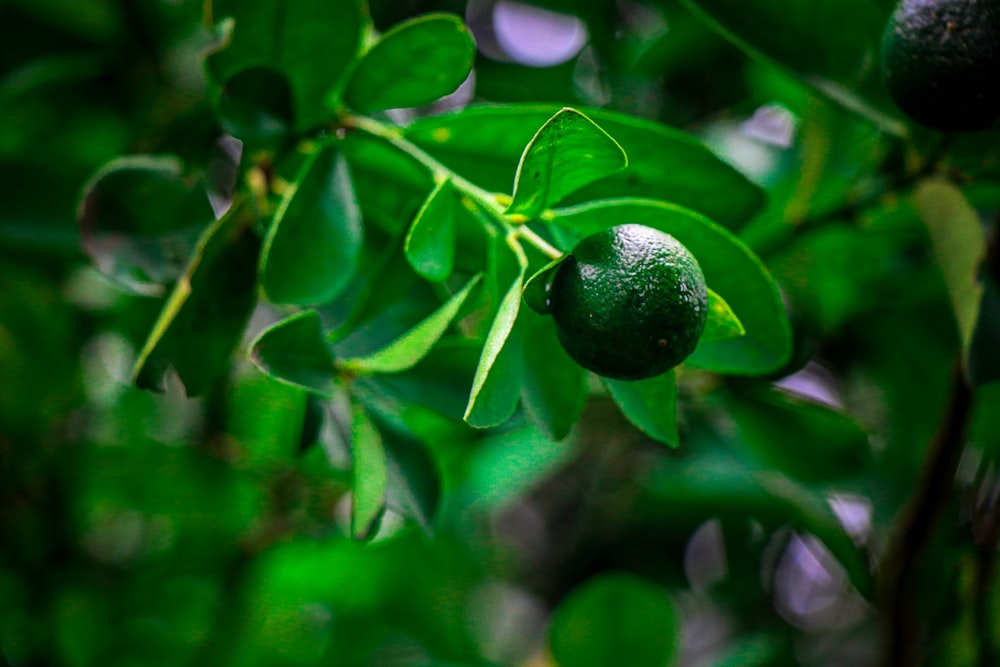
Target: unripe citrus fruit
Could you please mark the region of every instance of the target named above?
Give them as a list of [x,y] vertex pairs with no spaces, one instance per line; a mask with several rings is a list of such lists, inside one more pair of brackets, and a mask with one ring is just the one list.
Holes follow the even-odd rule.
[[895,10],[885,30],[882,45],[882,62],[883,76],[888,90],[900,109],[916,121],[930,128],[945,131],[970,131],[988,129],[1000,116],[1000,3],[995,0],[902,0]]
[[558,337],[568,354],[580,365],[600,375],[616,379],[637,380],[662,374],[677,365],[692,353],[705,326],[707,314],[707,291],[704,276],[694,256],[675,238],[663,232],[637,224],[624,224],[597,233],[582,239],[556,270],[551,280],[548,307],[554,319]]

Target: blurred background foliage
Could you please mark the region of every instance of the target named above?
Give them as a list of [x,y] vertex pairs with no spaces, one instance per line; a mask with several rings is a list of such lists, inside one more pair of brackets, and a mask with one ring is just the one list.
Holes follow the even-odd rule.
[[[728,379],[688,369],[680,375],[681,448],[672,452],[643,438],[599,391],[591,396],[582,420],[567,439],[555,443],[523,420],[483,434],[439,415],[460,414],[466,398],[433,389],[433,378],[466,371],[477,350],[439,350],[414,370],[368,386],[387,412],[413,410],[422,441],[402,432],[388,445],[410,473],[397,501],[427,509],[425,526],[387,509],[371,542],[348,539],[350,473],[343,403],[317,401],[234,360],[233,372],[199,399],[189,399],[173,378],[162,395],[131,387],[129,369],[160,307],[162,295],[124,292],[95,270],[84,248],[98,259],[120,249],[80,235],[76,206],[90,175],[119,154],[171,154],[214,175],[232,168],[202,62],[219,37],[203,23],[203,2],[190,0],[8,0],[0,4],[0,558],[0,665],[53,665],[549,665],[659,665],[875,665],[884,608],[873,580],[896,518],[919,482],[921,462],[944,414],[960,344],[944,280],[914,197],[907,164],[938,149],[939,137],[916,129],[904,141],[889,131],[901,122],[889,113],[878,126],[774,63],[801,54],[799,75],[821,65],[844,81],[854,73],[847,59],[827,68],[822,45],[840,40],[845,54],[871,32],[840,33],[842,16],[812,27],[817,53],[803,53],[795,39],[751,59],[676,0],[512,3],[452,0],[371,0],[371,15],[379,30],[429,10],[453,11],[467,20],[479,46],[473,80],[430,108],[393,111],[398,122],[472,102],[545,102],[619,110],[689,130],[767,191],[767,207],[738,231],[779,279],[795,329],[796,349],[788,368],[764,380]],[[994,463],[1000,443],[1000,386],[993,382],[977,391],[954,494],[942,506],[942,527],[928,543],[917,595],[929,664],[980,664],[1000,635],[996,619]],[[936,168],[955,177],[985,221],[1000,208],[1000,139],[989,133],[953,143]],[[859,24],[879,27],[892,7],[883,0]],[[764,29],[772,3],[764,3],[743,40]],[[273,316],[257,311],[248,338]]]

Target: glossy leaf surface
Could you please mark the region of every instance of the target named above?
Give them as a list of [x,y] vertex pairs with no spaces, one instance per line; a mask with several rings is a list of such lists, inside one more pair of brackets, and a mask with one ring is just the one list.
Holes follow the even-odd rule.
[[269,299],[277,303],[312,305],[330,301],[344,289],[356,270],[362,244],[362,223],[347,164],[334,145],[328,145],[319,149],[305,164],[296,183],[292,185],[281,201],[264,243],[260,268],[262,286]]
[[585,115],[573,109],[565,108],[558,112],[541,127],[523,151],[516,173],[513,200],[507,210],[507,214],[519,214],[531,219],[557,204],[566,196],[588,184],[624,169],[627,165],[626,155],[617,142]]
[[261,371],[281,381],[301,387],[322,396],[332,396],[337,372],[333,356],[324,338],[320,319],[316,311],[305,311],[274,324],[263,331],[251,345],[250,359]]
[[661,375],[637,381],[628,381],[605,379],[605,384],[616,402],[628,420],[647,436],[663,444],[675,447],[680,443],[677,427],[677,392],[675,375],[672,371]]
[[439,183],[426,200],[408,229],[404,247],[407,260],[416,272],[430,281],[443,281],[450,275],[454,267],[456,234],[456,207],[461,205],[456,191],[450,180],[446,179]]

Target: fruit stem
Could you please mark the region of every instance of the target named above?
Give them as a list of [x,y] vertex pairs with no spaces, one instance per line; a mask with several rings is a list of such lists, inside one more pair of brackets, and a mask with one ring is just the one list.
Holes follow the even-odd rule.
[[533,246],[553,261],[563,257],[564,253],[550,244],[531,229],[524,224],[516,229],[515,235]]

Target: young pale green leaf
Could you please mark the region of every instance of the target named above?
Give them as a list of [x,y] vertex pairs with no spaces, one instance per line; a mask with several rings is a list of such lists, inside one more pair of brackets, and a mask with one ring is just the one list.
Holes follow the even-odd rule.
[[722,297],[712,290],[708,288],[708,314],[705,327],[700,340],[707,342],[737,338],[746,334],[745,329],[728,304]]
[[502,423],[511,416],[516,408],[523,381],[523,332],[515,325],[520,307],[523,276],[523,270],[505,293],[486,339],[476,372],[464,417],[465,422],[476,428],[488,428]]
[[770,64],[775,63],[791,72],[835,102],[867,119],[885,131],[905,136],[907,128],[897,118],[880,83],[878,67],[881,38],[891,9],[890,3],[873,3],[866,0],[765,0],[749,3],[738,0],[682,0],[684,4],[710,27],[751,56]]
[[352,486],[351,535],[356,539],[365,539],[385,507],[388,482],[388,472],[386,455],[381,434],[369,417],[363,406],[354,403],[351,433],[352,441]]
[[563,249],[570,249],[583,237],[614,225],[623,220],[655,228],[673,235],[694,254],[706,278],[706,282],[719,292],[727,295],[727,304],[746,330],[744,336],[722,340],[701,340],[686,364],[722,373],[753,375],[771,372],[781,367],[791,354],[791,332],[784,306],[776,285],[761,261],[734,235],[693,211],[659,201],[642,199],[610,199],[559,211],[551,229]]
[[[612,197],[649,197],[666,200],[695,210],[731,229],[739,226],[761,209],[765,200],[762,190],[718,157],[692,135],[654,122],[604,110],[586,109],[586,114],[617,141],[628,155],[628,167],[583,187],[566,198],[565,205]],[[560,109],[552,105],[505,105],[470,107],[457,112],[424,118],[406,126],[405,136],[449,167],[488,190],[504,192],[510,188],[510,175],[517,168],[523,149],[543,123]]]
[[460,205],[458,194],[450,180],[446,178],[439,183],[421,207],[408,230],[404,245],[406,258],[415,271],[428,280],[439,282],[449,277],[454,267],[456,235],[456,206]]
[[415,327],[386,347],[368,356],[346,360],[341,364],[345,369],[362,373],[398,373],[411,368],[424,358],[445,333],[466,301],[473,289],[479,284],[481,277],[477,274],[464,287],[433,313]]
[[629,164],[624,150],[611,136],[585,115],[571,108],[564,108],[547,121],[537,132],[524,150],[516,172],[513,199],[507,210],[507,214],[518,214],[530,218],[535,218],[573,192],[590,183],[622,170]]
[[187,260],[195,248],[200,234],[215,218],[202,184],[184,179],[184,165],[177,157],[135,155],[115,159],[100,169],[85,186],[79,209],[79,222],[82,245],[98,270],[119,284],[137,293],[149,295],[165,294],[165,284],[182,276]]
[[320,318],[316,311],[308,310],[282,320],[262,331],[250,346],[250,360],[262,372],[280,381],[300,387],[319,395],[328,397],[333,394],[337,371],[333,356],[324,338]]
[[602,667],[621,663],[624,656],[629,667],[661,667],[671,663],[680,643],[680,624],[678,615],[667,592],[652,582],[627,573],[607,573],[593,577],[572,591],[560,604],[553,614],[548,633],[549,646],[553,657],[559,665],[578,667]]
[[918,215],[927,227],[935,260],[942,273],[956,319],[964,356],[967,360],[984,287],[978,278],[980,265],[986,254],[985,236],[979,217],[960,190],[952,183],[938,179],[929,179],[919,183],[914,196]]
[[536,312],[540,314],[547,314],[551,312],[549,295],[551,290],[551,286],[555,273],[559,266],[569,255],[564,256],[549,263],[530,277],[523,289],[523,297],[526,304]]
[[675,376],[672,371],[665,374],[638,381],[627,381],[604,379],[604,383],[627,419],[646,435],[660,443],[675,447],[679,445],[676,411],[677,392]]
[[475,45],[468,29],[459,17],[448,14],[427,14],[401,23],[386,32],[362,58],[351,76],[345,92],[345,99],[350,106],[362,112],[372,112],[395,108],[413,107],[428,104],[455,91],[468,76],[471,71],[475,55]]
[[355,272],[362,246],[362,223],[346,161],[332,144],[318,149],[306,162],[296,183],[292,184],[276,211],[264,243],[260,267],[261,285],[269,299],[276,303],[306,305],[320,304],[330,301],[344,289]]
[[551,320],[528,310],[522,310],[519,316],[523,321],[525,331],[524,352],[524,382],[521,392],[522,401],[529,417],[543,431],[555,440],[560,440],[567,436],[583,411],[587,398],[586,373],[565,351],[559,341]]
[[256,300],[256,264],[261,245],[251,229],[256,218],[252,208],[243,201],[236,201],[225,216],[205,230],[189,263],[167,300],[135,364],[133,378],[138,386],[162,391],[164,374],[170,365],[176,370],[189,396],[201,394],[230,368],[230,358],[239,341]]
[[227,81],[239,72],[256,67],[265,67],[283,74],[290,82],[296,129],[308,129],[332,116],[331,101],[336,98],[350,68],[357,57],[366,20],[360,0],[333,2],[326,0],[298,0],[292,3],[281,0],[261,0],[253,2],[238,0],[212,0],[211,15],[214,20],[233,19],[232,37],[229,44],[210,58],[210,66],[218,81]]

